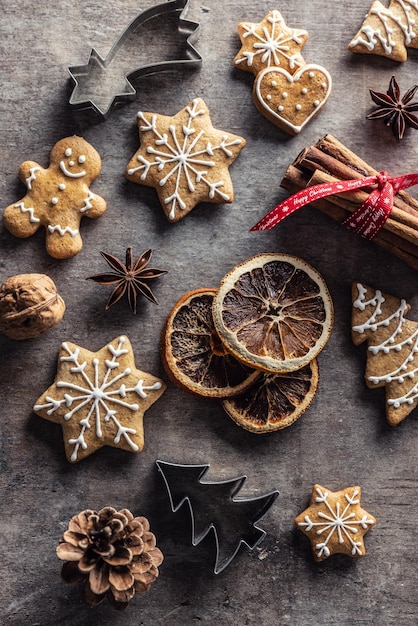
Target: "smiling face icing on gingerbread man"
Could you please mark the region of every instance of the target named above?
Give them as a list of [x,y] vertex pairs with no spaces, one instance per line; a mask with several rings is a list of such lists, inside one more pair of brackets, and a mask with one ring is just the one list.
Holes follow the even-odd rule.
[[52,148],[48,170],[43,168],[35,162],[25,161],[19,168],[19,178],[27,186],[27,193],[21,200],[8,206],[3,213],[4,224],[11,233],[20,238],[25,238],[34,234],[42,225],[46,228],[46,250],[51,257],[63,259],[72,257],[82,249],[82,241],[79,230],[81,217],[98,218],[106,211],[106,203],[104,199],[90,191],[90,186],[100,173],[101,167],[101,160],[97,151],[81,137],[73,136],[61,140]]

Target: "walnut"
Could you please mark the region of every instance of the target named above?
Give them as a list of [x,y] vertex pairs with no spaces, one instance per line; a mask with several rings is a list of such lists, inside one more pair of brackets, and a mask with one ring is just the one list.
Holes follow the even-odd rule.
[[43,274],[21,274],[6,279],[0,287],[0,329],[10,338],[19,340],[37,337],[51,328],[62,319],[65,309],[65,303],[58,293],[55,285],[51,278]]

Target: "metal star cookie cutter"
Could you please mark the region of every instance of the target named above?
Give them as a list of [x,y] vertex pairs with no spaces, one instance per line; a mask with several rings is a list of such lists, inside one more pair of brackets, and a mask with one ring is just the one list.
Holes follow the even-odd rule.
[[[202,62],[202,57],[192,44],[197,38],[200,27],[200,23],[185,19],[189,4],[189,0],[168,0],[145,10],[138,14],[114,43],[107,56],[104,58],[92,47],[88,64],[67,67],[74,86],[68,103],[76,109],[81,110],[91,109],[105,120],[116,105],[124,101],[129,101],[135,99],[137,91],[133,84],[139,78],[148,74],[184,67],[198,67]],[[147,22],[153,19],[161,19],[170,14],[178,15],[178,22],[176,36],[180,34],[186,36],[185,44],[186,52],[185,58],[176,58],[172,60],[159,61],[142,65],[123,74],[123,87],[117,92],[112,84],[106,86],[110,75],[111,64],[127,42],[138,29]],[[99,97],[95,96],[89,88],[89,77],[97,78],[95,72],[99,79],[97,82],[103,92]],[[112,83],[118,82],[116,77]]]
[[265,495],[252,498],[235,498],[246,480],[246,475],[233,479],[216,482],[202,480],[211,465],[184,465],[157,460],[156,464],[163,477],[168,493],[172,510],[175,514],[186,502],[189,507],[192,525],[192,545],[196,546],[212,531],[215,539],[216,547],[216,554],[214,573],[219,574],[231,563],[243,544],[253,551],[266,536],[266,532],[255,523],[263,517],[270,508],[279,494],[277,489]]

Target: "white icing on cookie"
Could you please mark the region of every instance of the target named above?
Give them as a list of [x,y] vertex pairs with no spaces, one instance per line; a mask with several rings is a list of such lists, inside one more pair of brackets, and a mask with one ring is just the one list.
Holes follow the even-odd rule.
[[[394,352],[400,352],[405,348],[407,348],[398,364],[392,356],[387,362],[390,369],[379,376],[369,375],[368,380],[376,385],[397,382],[401,384],[409,379],[413,381],[418,372],[418,365],[415,365],[418,352],[418,324],[412,328],[405,328],[405,315],[408,310],[408,306],[405,300],[401,300],[399,306],[389,314],[384,317],[382,309],[385,299],[380,290],[376,290],[370,298],[366,299],[367,289],[359,282],[357,286],[359,296],[353,303],[353,307],[363,311],[368,307],[372,308],[370,315],[363,324],[353,326],[352,330],[361,334],[367,332],[368,350],[374,355],[382,354],[381,364],[385,364],[384,356]],[[414,404],[418,398],[418,381],[401,396],[387,398],[387,403],[395,408],[399,408],[403,404]],[[392,332],[378,343],[373,343],[373,334],[382,327],[388,327],[395,319],[397,321]]]
[[270,27],[257,28],[258,24],[243,24],[244,33],[242,38],[254,37],[256,41],[252,45],[253,51],[243,51],[242,56],[235,59],[235,65],[246,63],[249,68],[253,65],[255,57],[260,57],[261,62],[267,67],[283,65],[283,61],[291,70],[305,65],[299,51],[292,54],[289,52],[291,48],[289,44],[293,42],[299,45],[303,44],[304,39],[307,35],[307,31],[295,29],[289,29],[279,11],[275,10],[269,14],[267,20]]
[[329,557],[331,552],[328,546],[331,539],[337,535],[340,545],[347,539],[351,547],[351,554],[354,556],[362,556],[362,541],[356,541],[356,535],[360,527],[364,529],[375,524],[375,521],[365,513],[361,517],[357,517],[356,512],[352,509],[360,503],[359,494],[359,490],[354,488],[351,495],[347,493],[343,494],[347,503],[344,508],[340,507],[339,501],[332,506],[329,501],[329,493],[321,488],[316,488],[317,496],[314,502],[318,504],[323,503],[327,510],[316,514],[320,521],[312,521],[309,515],[305,515],[303,521],[298,522],[298,526],[305,529],[306,533],[316,528],[316,534],[324,538],[314,546],[317,551],[317,557]]
[[[417,0],[392,0],[388,9],[378,2],[373,4],[360,31],[359,35],[350,42],[349,48],[353,48],[359,45],[363,45],[369,52],[373,52],[377,44],[380,43],[386,55],[390,56],[393,52],[396,45],[396,33],[400,31],[402,35],[404,45],[409,46],[417,36],[416,26],[415,22],[411,17],[411,8],[418,12],[418,4]],[[367,23],[367,17],[374,16],[380,20],[381,25],[375,28]],[[394,11],[395,7],[400,10],[400,14]]]
[[[303,67],[293,75],[281,68],[276,67],[272,68],[266,68],[257,75],[254,87],[254,97],[266,114],[280,120],[280,125],[288,127],[293,133],[299,133],[303,128],[317,113],[319,108],[325,104],[331,92],[332,84],[332,80],[330,75],[324,67],[312,64]],[[287,81],[288,89],[282,92],[282,97],[285,101],[289,97],[289,92],[297,87],[297,84],[306,73],[312,80],[319,72],[326,80],[321,87],[326,86],[325,93],[321,96],[322,100],[316,99],[312,103],[312,110],[307,112],[306,118],[299,124],[294,124],[280,114],[285,110],[285,106],[279,105],[276,110],[270,107],[267,101],[267,97],[263,98],[261,88],[269,74],[281,75]],[[309,97],[304,93],[304,106],[309,105]],[[302,110],[302,105],[296,102],[295,109],[298,112]],[[271,84],[275,82],[277,88],[277,78]],[[312,88],[314,93],[315,87]]]
[[42,170],[39,166],[38,166],[36,166],[29,169],[30,176],[26,178],[25,182],[28,190],[32,190],[32,181],[36,180],[36,173]]
[[21,202],[16,204],[15,203],[14,207],[20,209],[20,210],[24,215],[24,213],[28,213],[30,222],[35,223],[39,223],[40,219],[35,216],[35,212],[33,207],[25,207],[23,202]]
[[158,381],[149,386],[145,385],[143,380],[139,379],[134,386],[127,386],[122,380],[131,374],[131,368],[122,368],[118,359],[129,352],[124,346],[126,338],[121,335],[115,348],[111,343],[106,346],[110,356],[101,363],[97,357],[90,362],[92,366],[89,373],[87,361],[80,360],[80,348],[64,342],[61,347],[65,354],[60,357],[60,363],[67,362],[72,365],[68,372],[68,378],[56,382],[56,388],[65,390],[62,397],[54,398],[50,396],[46,396],[46,403],[34,406],[35,411],[47,409],[47,415],[51,415],[61,407],[70,409],[63,415],[66,421],[78,419],[79,432],[77,437],[68,440],[68,444],[74,447],[70,460],[76,462],[80,448],[86,450],[88,446],[85,437],[86,430],[95,429],[95,435],[97,439],[103,438],[102,422],[112,423],[115,428],[114,444],[119,444],[122,438],[134,452],[140,450],[130,436],[136,434],[136,430],[130,426],[123,425],[121,419],[118,415],[118,411],[122,407],[133,412],[139,410],[140,406],[137,402],[132,402],[128,394],[134,393],[141,399],[145,399],[148,391],[161,389],[162,383]]
[[79,232],[79,230],[77,229],[73,229],[67,226],[68,227],[63,228],[61,225],[58,224],[54,225],[48,225],[48,230],[51,234],[57,231],[60,236],[64,236],[65,234],[69,234],[73,238],[77,236]]
[[[64,161],[62,160],[59,165],[60,168],[64,175],[70,178],[77,179],[85,176],[87,171],[83,170],[82,170],[78,172],[72,172],[68,170],[66,166]],[[74,165],[74,161],[70,161],[68,165]]]
[[[151,169],[167,173],[159,179],[159,186],[164,187],[169,180],[174,182],[174,189],[172,194],[163,200],[166,205],[170,205],[168,219],[175,220],[176,210],[185,210],[187,206],[183,197],[185,191],[181,191],[182,183],[187,183],[183,186],[192,195],[195,191],[195,186],[200,183],[208,188],[208,198],[213,199],[216,195],[225,201],[229,200],[229,195],[221,191],[226,182],[219,180],[211,182],[207,176],[209,170],[216,166],[217,161],[214,157],[218,151],[231,158],[233,154],[229,147],[243,143],[241,139],[230,140],[225,133],[218,145],[212,145],[210,141],[205,139],[206,130],[201,129],[197,131],[193,124],[194,119],[205,114],[205,109],[198,109],[198,99],[196,99],[186,109],[188,120],[182,127],[171,125],[168,133],[162,133],[158,128],[156,115],[152,115],[150,120],[146,119],[144,113],[139,112],[138,117],[144,124],[140,126],[140,131],[151,131],[155,137],[153,144],[147,146],[148,159],[141,155],[137,157],[139,165],[128,170],[129,175],[141,171],[140,179],[145,181]],[[199,141],[201,146],[196,148]]]

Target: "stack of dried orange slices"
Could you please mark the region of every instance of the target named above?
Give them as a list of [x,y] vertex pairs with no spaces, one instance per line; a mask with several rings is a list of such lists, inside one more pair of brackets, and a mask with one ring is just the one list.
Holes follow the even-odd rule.
[[301,258],[283,254],[259,254],[233,268],[222,280],[219,289],[199,289],[186,293],[173,308],[167,319],[162,336],[161,349],[163,363],[171,380],[184,389],[203,397],[221,399],[224,410],[238,425],[252,432],[259,433],[270,432],[290,426],[308,408],[317,390],[319,377],[316,357],[328,341],[333,323],[333,305],[327,286],[319,273]]

